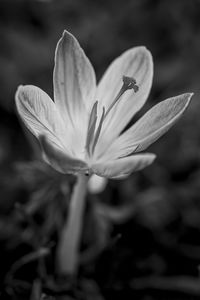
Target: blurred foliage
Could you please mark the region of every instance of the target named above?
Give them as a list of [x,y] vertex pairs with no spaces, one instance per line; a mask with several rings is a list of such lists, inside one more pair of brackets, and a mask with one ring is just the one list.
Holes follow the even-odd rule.
[[[200,299],[199,273],[200,251],[200,110],[199,92],[200,78],[200,0],[194,0],[134,0],[0,0],[0,35],[1,39],[0,60],[1,71],[0,76],[0,185],[1,189],[0,206],[0,243],[1,247],[0,296],[2,300],[11,299],[51,300],[60,299],[151,299]],[[52,96],[52,76],[55,46],[64,29],[71,31],[79,40],[93,64],[99,79],[111,61],[128,48],[143,44],[150,49],[154,57],[155,73],[152,91],[142,113],[155,103],[169,97],[186,92],[195,92],[195,96],[188,110],[176,126],[148,150],[156,153],[158,158],[152,166],[122,181],[110,181],[105,191],[100,195],[89,195],[83,234],[81,264],[78,280],[74,282],[69,278],[59,278],[55,271],[54,260],[56,243],[65,218],[71,189],[75,179],[58,173],[40,161],[40,157],[36,140],[20,124],[15,112],[14,95],[18,84],[36,84]]]

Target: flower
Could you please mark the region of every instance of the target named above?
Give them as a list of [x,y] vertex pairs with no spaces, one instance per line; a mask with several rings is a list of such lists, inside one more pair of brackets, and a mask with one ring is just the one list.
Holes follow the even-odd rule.
[[45,161],[60,172],[78,174],[78,173],[95,174],[102,177],[118,179],[126,177],[131,173],[147,166],[154,161],[155,155],[151,153],[137,153],[144,150],[168,130],[180,117],[188,105],[192,94],[187,93],[166,100],[156,105],[127,130],[123,131],[132,118],[144,104],[148,96],[151,87],[153,74],[153,64],[150,52],[144,47],[137,47],[129,49],[111,63],[98,85],[96,83],[94,69],[74,36],[65,30],[57,45],[55,56],[55,65],[53,77],[54,89],[54,101],[41,89],[32,85],[19,86],[16,95],[16,104],[18,112],[23,121],[28,128],[40,141]]
[[103,177],[98,176],[96,175],[92,175],[88,182],[88,190],[90,194],[98,194],[104,191],[106,187],[107,183],[107,179],[106,179]]

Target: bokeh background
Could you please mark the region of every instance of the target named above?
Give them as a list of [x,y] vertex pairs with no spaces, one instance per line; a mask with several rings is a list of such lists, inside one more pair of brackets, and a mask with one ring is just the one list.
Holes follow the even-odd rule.
[[[0,197],[0,299],[49,299],[140,299],[144,300],[159,299],[199,299],[200,293],[199,265],[200,261],[200,89],[200,0],[123,0],[0,0]],[[77,37],[93,64],[99,79],[111,61],[128,48],[144,44],[153,53],[155,71],[153,87],[147,103],[139,115],[161,100],[187,92],[194,92],[193,101],[181,120],[163,137],[148,149],[157,154],[157,159],[153,165],[123,181],[109,181],[106,188],[102,193],[88,196],[88,200],[81,248],[82,252],[81,265],[77,282],[72,285],[67,281],[61,281],[55,271],[55,255],[56,243],[66,215],[70,192],[75,178],[59,174],[41,162],[39,147],[35,140],[22,125],[17,116],[14,101],[15,92],[19,84],[34,84],[45,90],[52,96],[52,77],[55,46],[65,28]]]

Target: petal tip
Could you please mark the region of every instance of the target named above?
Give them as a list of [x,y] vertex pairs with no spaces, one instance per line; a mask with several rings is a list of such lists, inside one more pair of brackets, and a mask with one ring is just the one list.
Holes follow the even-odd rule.
[[188,106],[194,94],[193,92],[192,93],[188,93],[186,94],[187,96],[186,95],[187,99],[187,106]]
[[64,30],[61,37],[60,38],[57,43],[55,53],[55,60],[56,58],[56,54],[59,50],[59,47],[63,45],[63,43],[67,42],[67,41],[72,35],[66,30]]
[[16,95],[21,91],[19,90],[23,90],[24,86],[25,85],[19,85],[16,90]]
[[142,154],[145,159],[145,155],[146,156],[147,166],[153,163],[155,160],[157,156],[156,154],[152,153],[144,153]]
[[149,156],[151,160],[151,162],[154,162],[157,157],[157,155],[152,153],[153,154],[149,154]]
[[186,94],[182,94],[176,97],[180,99],[181,97],[184,104],[183,111],[187,108],[190,102],[192,97],[194,94],[195,93],[184,93]]
[[24,92],[25,85],[19,85],[16,90],[15,95],[15,100],[17,107],[20,100],[20,94]]
[[194,94],[193,92],[189,93],[186,93],[187,97],[188,97],[188,101],[190,101]]
[[62,36],[60,40],[61,41],[69,39],[75,39],[74,35],[65,29],[62,34]]
[[149,58],[151,63],[153,62],[153,59],[151,51],[145,46],[141,46],[137,47],[139,51],[145,55]]
[[70,33],[65,29],[62,34],[62,38],[64,38],[70,35]]
[[28,95],[28,93],[31,93],[35,91],[40,90],[37,86],[31,85],[19,85],[17,88],[15,95],[15,100],[18,100],[21,93],[22,97],[22,99],[24,95]]
[[151,55],[151,51],[145,46],[139,46],[138,48],[142,51]]

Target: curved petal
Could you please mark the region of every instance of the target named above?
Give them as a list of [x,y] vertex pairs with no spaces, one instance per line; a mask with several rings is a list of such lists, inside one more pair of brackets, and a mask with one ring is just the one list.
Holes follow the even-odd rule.
[[102,147],[107,142],[119,135],[119,134],[135,114],[144,104],[148,96],[152,84],[153,72],[153,63],[151,53],[144,47],[135,47],[125,52],[111,63],[111,64],[103,76],[98,86],[96,99],[100,102],[100,105],[105,107],[106,111],[108,109],[122,86],[123,80],[122,82],[123,75],[132,77],[136,80],[139,90],[136,94],[133,90],[127,90],[121,98],[115,105],[109,113],[104,123],[102,134],[102,138],[100,142]]
[[82,161],[69,156],[66,152],[64,152],[62,148],[60,148],[56,145],[49,142],[47,138],[44,136],[40,136],[39,138],[43,152],[44,152],[44,160],[59,172],[64,173],[69,173],[76,174],[88,170],[88,168],[86,164]]
[[181,116],[187,107],[193,94],[191,93],[187,93],[163,101],[156,105],[151,109],[140,119],[131,127],[115,140],[111,146],[107,151],[110,153],[121,153],[121,157],[129,154],[134,151],[138,152],[144,150],[170,129],[174,124]]
[[100,162],[92,165],[92,169],[94,173],[100,176],[108,178],[119,179],[127,177],[127,176],[133,172],[140,170],[151,164],[154,160],[156,156],[153,154],[149,153],[145,153],[143,154],[139,154],[115,160],[103,162],[103,163]]
[[55,56],[55,64],[53,80],[54,80],[54,100],[60,112],[63,117],[67,122],[71,121],[73,127],[79,128],[83,129],[83,127],[88,128],[85,120],[89,117],[87,113],[91,107],[95,99],[94,97],[96,90],[96,80],[94,70],[90,62],[74,36],[68,32],[64,30],[62,37],[59,41],[57,45]]
[[88,183],[88,189],[91,194],[97,194],[103,192],[104,188],[105,189],[107,182],[107,180],[105,178],[97,176],[98,175],[93,174],[89,180]]
[[63,123],[59,113],[54,103],[48,95],[38,87],[30,85],[24,86],[19,86],[15,96],[16,102],[16,106],[19,114],[21,118],[27,127],[37,138],[41,135],[47,136],[50,141],[60,147],[63,147],[62,142],[64,135],[66,135],[66,129]]

